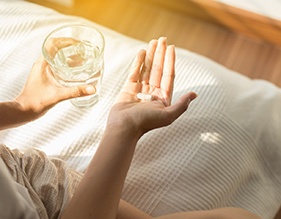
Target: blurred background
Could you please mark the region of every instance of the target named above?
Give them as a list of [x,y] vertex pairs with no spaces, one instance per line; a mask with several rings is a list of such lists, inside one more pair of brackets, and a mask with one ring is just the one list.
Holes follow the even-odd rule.
[[167,36],[169,44],[173,44],[179,47],[187,49],[207,57],[231,69],[239,72],[249,77],[268,80],[281,87],[281,12],[281,2],[278,0],[267,1],[261,0],[28,0],[28,1],[48,7],[52,8],[62,13],[72,15],[81,16],[126,35],[147,42],[152,39],[161,36]]

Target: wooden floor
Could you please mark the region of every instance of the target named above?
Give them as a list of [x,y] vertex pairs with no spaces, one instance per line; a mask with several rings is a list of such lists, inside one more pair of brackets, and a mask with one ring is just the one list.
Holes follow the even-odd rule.
[[75,7],[66,9],[57,5],[47,3],[41,0],[29,0],[32,2],[39,2],[46,6],[54,8],[60,12],[82,16],[127,35],[141,40],[148,41],[153,38],[157,38],[160,36],[167,36],[170,44],[174,44],[178,47],[182,47],[208,57],[225,66],[252,78],[266,79],[281,87],[281,48],[272,44],[267,43],[248,38],[232,32],[218,25],[192,17],[178,11],[157,5],[146,0],[80,0],[76,0]]

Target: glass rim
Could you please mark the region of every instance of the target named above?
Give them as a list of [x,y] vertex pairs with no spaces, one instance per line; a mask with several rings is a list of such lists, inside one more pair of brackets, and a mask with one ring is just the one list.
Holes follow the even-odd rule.
[[100,54],[103,54],[105,46],[105,40],[104,36],[100,30],[95,27],[91,25],[84,24],[78,23],[74,23],[76,24],[66,24],[58,27],[51,31],[45,38],[42,45],[42,53],[44,57],[48,63],[53,64],[45,48],[46,41],[47,42],[51,35],[63,29],[75,26],[80,27],[88,28],[93,30],[97,31],[97,33],[101,36],[102,42],[102,47],[100,51]]

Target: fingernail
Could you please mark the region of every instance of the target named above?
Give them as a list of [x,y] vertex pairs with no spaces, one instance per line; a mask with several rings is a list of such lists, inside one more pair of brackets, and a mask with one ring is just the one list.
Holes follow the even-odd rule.
[[190,101],[191,101],[197,98],[198,95],[196,93],[192,93],[190,96]]
[[87,86],[86,89],[86,93],[89,94],[94,94],[96,91],[95,87],[91,86]]
[[175,45],[170,45],[166,48],[168,49],[175,50]]
[[161,37],[157,40],[162,41],[167,41],[167,37],[161,36],[163,37]]

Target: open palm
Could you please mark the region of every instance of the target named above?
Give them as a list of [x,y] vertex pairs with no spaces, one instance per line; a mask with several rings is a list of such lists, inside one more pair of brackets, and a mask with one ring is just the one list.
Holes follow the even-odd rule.
[[[132,67],[132,71],[121,92],[117,97],[116,102],[111,111],[108,122],[108,124],[123,121],[125,125],[129,125],[141,132],[142,134],[152,129],[168,125],[172,123],[177,118],[186,110],[190,100],[195,98],[194,93],[190,93],[184,96],[175,104],[171,106],[171,102],[175,75],[175,50],[174,46],[167,46],[166,38],[162,37],[157,40],[150,41],[147,52],[143,50],[140,51],[135,60]],[[144,99],[140,99],[137,97],[139,93],[146,95],[151,95],[152,99],[148,100]]]

